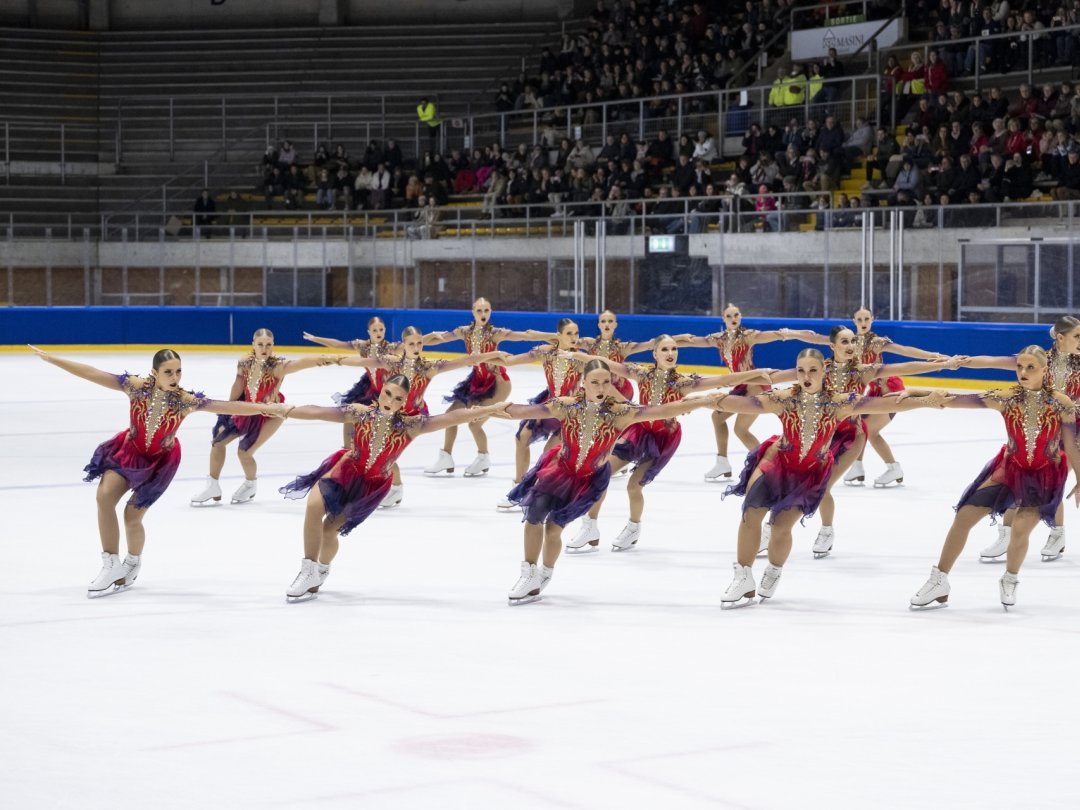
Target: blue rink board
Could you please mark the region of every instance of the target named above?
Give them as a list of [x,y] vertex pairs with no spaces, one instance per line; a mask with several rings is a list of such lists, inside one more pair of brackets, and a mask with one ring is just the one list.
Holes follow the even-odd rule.
[[[278,346],[311,346],[301,339],[303,331],[345,339],[366,336],[366,321],[377,313],[387,324],[389,337],[399,335],[403,328],[412,324],[424,332],[446,330],[472,322],[469,310],[389,310],[333,308],[65,307],[0,309],[0,345],[46,344],[153,345],[245,345],[256,328],[271,328]],[[915,322],[876,321],[874,330],[897,343],[950,354],[1012,354],[1027,344],[1049,345],[1048,325]],[[617,334],[624,340],[646,340],[664,333],[706,334],[724,328],[720,317],[621,315]],[[584,336],[596,334],[596,316],[496,311],[492,323],[515,330],[533,329],[553,331],[560,317],[575,317]],[[758,367],[790,368],[801,343],[777,342],[756,346],[753,356]],[[824,333],[844,320],[816,320],[747,318],[746,327],[767,330],[783,327],[808,328]],[[687,349],[680,352],[680,362],[691,365],[719,365],[715,350]],[[1011,373],[988,370],[962,370],[934,376],[974,379],[1012,379]],[[532,342],[507,342],[500,347],[515,354],[531,347]],[[461,349],[460,343],[446,345],[447,352]],[[895,355],[886,357],[895,363],[903,360]]]

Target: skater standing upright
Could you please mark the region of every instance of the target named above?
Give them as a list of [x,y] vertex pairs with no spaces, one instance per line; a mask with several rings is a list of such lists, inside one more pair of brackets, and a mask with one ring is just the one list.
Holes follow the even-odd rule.
[[[226,446],[239,438],[238,458],[246,479],[231,497],[231,504],[242,504],[253,500],[257,491],[257,465],[254,457],[257,450],[265,444],[279,428],[281,423],[261,415],[241,416],[221,415],[213,428],[208,477],[204,489],[192,496],[190,502],[192,506],[216,505],[220,503],[222,495],[219,480],[226,458]],[[279,390],[285,376],[309,368],[334,364],[336,359],[325,355],[312,356],[291,360],[274,354],[274,336],[269,329],[261,328],[254,333],[251,352],[238,362],[236,375],[229,396],[229,400],[272,404],[285,401]]]
[[[97,491],[98,526],[102,549],[102,569],[88,587],[88,597],[99,597],[125,589],[139,576],[145,537],[143,522],[146,512],[164,493],[178,470],[181,454],[176,434],[183,419],[195,411],[251,417],[273,413],[273,406],[255,402],[216,401],[180,388],[182,371],[179,354],[169,349],[159,350],[153,357],[151,373],[144,377],[106,372],[85,364],[57,357],[31,346],[41,359],[69,373],[109,389],[122,392],[130,399],[129,427],[97,447],[86,469],[86,481],[100,480]],[[119,556],[120,531],[115,508],[127,491],[132,493],[123,511],[127,553],[122,561]]]

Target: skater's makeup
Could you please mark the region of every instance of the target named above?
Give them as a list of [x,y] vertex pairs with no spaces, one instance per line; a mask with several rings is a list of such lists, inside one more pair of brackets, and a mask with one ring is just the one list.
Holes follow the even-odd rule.
[[658,337],[658,341],[653,353],[654,360],[657,364],[666,367],[672,367],[677,364],[678,358],[678,347],[674,339],[666,335]]
[[423,351],[423,336],[419,330],[415,327],[410,326],[403,330],[401,338],[403,347],[406,355],[413,357],[419,357]]
[[386,381],[379,396],[380,409],[388,413],[395,413],[405,405],[408,395],[408,381],[402,375],[397,375]]
[[1022,387],[1029,390],[1037,390],[1043,386],[1047,362],[1045,352],[1038,347],[1030,346],[1018,354],[1016,364],[1017,378]]
[[855,334],[849,328],[837,326],[833,328],[830,334],[830,343],[835,356],[839,359],[844,360],[850,360],[855,356],[857,349],[857,344]]
[[723,316],[725,323],[729,329],[737,329],[741,323],[741,311],[733,304],[729,303],[723,312]]
[[565,350],[578,348],[579,340],[579,329],[576,323],[569,319],[561,319],[558,324],[559,344],[559,348]]
[[157,387],[163,390],[175,390],[179,388],[182,372],[180,358],[176,358],[162,362],[159,366],[155,368],[153,375]]
[[476,325],[481,326],[485,325],[490,319],[492,311],[490,303],[484,298],[478,298],[474,303],[472,307],[472,311]]
[[602,333],[609,334],[613,332],[617,326],[617,321],[615,313],[610,310],[606,310],[599,316],[599,328]]
[[1063,316],[1056,321],[1051,331],[1057,350],[1069,353],[1080,353],[1080,320],[1070,316]]
[[861,308],[854,313],[853,320],[859,332],[864,333],[870,331],[874,319],[872,314],[867,308]]
[[367,328],[369,340],[377,342],[381,342],[385,336],[386,327],[384,322],[378,316],[374,316],[368,321]]
[[822,387],[824,368],[824,362],[820,351],[813,349],[804,349],[797,358],[796,373],[798,386],[811,393],[818,393]]
[[270,330],[263,328],[256,331],[253,336],[252,345],[253,354],[260,359],[266,359],[272,355],[274,343],[274,337]]

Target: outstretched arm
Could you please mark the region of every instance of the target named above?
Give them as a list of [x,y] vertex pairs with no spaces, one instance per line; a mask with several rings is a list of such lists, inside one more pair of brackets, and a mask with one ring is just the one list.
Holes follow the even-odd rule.
[[830,343],[828,336],[817,333],[812,330],[798,330],[786,328],[778,330],[784,337],[784,339],[798,340],[807,343],[818,345],[829,345]]
[[884,397],[861,397],[851,405],[841,409],[850,413],[844,415],[885,414],[901,412],[923,407],[933,407],[938,408],[947,407],[950,401],[950,395],[940,389],[925,396],[896,399]]
[[282,376],[315,367],[331,365],[341,365],[343,359],[354,359],[341,356],[321,355],[314,355],[293,360],[286,360],[281,372]]
[[887,342],[882,348],[882,352],[897,354],[902,356],[925,360],[940,360],[947,359],[949,355],[944,355],[940,353],[923,350],[918,348],[905,346]]
[[773,371],[769,376],[769,381],[772,383],[779,383],[794,382],[797,378],[797,371],[794,369],[787,369],[789,370],[777,371]]
[[441,345],[447,343],[463,340],[462,336],[457,329],[449,331],[429,333],[423,336],[423,342],[425,346],[430,345]]
[[508,367],[524,364],[540,362],[543,358],[545,351],[541,351],[547,347],[540,346],[518,355],[507,355],[505,359],[501,361],[501,365]]
[[[307,341],[316,343],[329,348],[344,350],[353,349],[357,348],[353,341],[344,341],[336,339],[316,336],[304,331],[302,337]],[[367,341],[362,341],[362,343],[367,343]]]
[[508,340],[527,340],[552,341],[558,339],[558,333],[552,332],[544,332],[531,329],[520,331],[505,329],[497,329],[499,341]]
[[744,397],[727,394],[719,394],[719,400],[715,406],[717,411],[758,415],[762,413],[775,413],[779,412],[779,406],[770,399],[765,399],[759,396]]
[[[346,409],[335,407],[310,405],[292,406],[286,406],[282,405],[283,417],[308,420],[314,420],[341,423],[346,422]],[[365,406],[348,406],[364,410]]]
[[[716,387],[734,387],[745,383],[754,384],[768,384],[772,378],[773,369],[752,369],[747,371],[730,373],[711,377],[704,377],[693,386],[691,390],[699,390]],[[708,380],[708,384],[700,384]]]
[[1017,360],[1015,355],[1008,356],[974,356],[965,358],[961,365],[966,368],[991,368],[1005,370],[1011,370],[1015,369]]
[[686,414],[698,408],[715,406],[723,395],[715,394],[686,398],[680,401],[672,402],[656,406],[649,406],[636,409],[626,424],[632,424],[636,422],[670,419]]
[[371,357],[351,356],[336,356],[332,359],[336,365],[352,367],[377,368],[388,369],[389,365],[387,361],[387,355],[380,355]]
[[94,383],[113,390],[123,390],[118,376],[85,364],[52,355],[34,346],[28,344],[30,349],[36,353],[42,360],[74,375]]
[[535,419],[546,419],[551,418],[562,419],[562,414],[554,412],[550,407],[548,402],[540,404],[529,404],[525,405],[513,404],[507,405],[502,412],[508,418],[516,420]]
[[896,376],[916,375],[945,370],[954,370],[960,367],[962,358],[952,357],[942,361],[922,361],[893,364],[887,364],[876,367],[869,376],[869,379],[878,379]]
[[583,365],[594,360],[598,360],[607,364],[611,372],[618,376],[626,378],[637,378],[625,364],[600,356],[578,352],[565,351],[559,350],[559,356]]
[[445,372],[486,363],[503,364],[505,360],[511,357],[510,353],[499,351],[494,351],[475,355],[468,355],[442,362],[434,367],[430,373],[431,376]]
[[672,336],[679,348],[715,348],[716,344],[713,335],[701,336],[695,336],[688,333]]
[[639,353],[655,349],[659,339],[654,338],[647,341],[638,341],[622,342],[621,346],[624,357]]
[[211,400],[198,410],[215,414],[222,414],[244,416],[252,416],[263,415],[280,418],[285,416],[285,406],[277,403],[253,403],[237,401],[219,400]]
[[505,411],[507,405],[505,401],[484,406],[465,408],[447,412],[425,419],[417,430],[417,434],[429,433],[442,430],[465,423],[487,418]]

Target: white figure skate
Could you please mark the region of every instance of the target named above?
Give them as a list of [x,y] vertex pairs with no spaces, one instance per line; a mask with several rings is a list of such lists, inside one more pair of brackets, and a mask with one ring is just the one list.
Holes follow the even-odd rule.
[[319,567],[316,561],[304,558],[302,563],[300,571],[286,593],[287,602],[296,603],[310,600],[316,598],[319,589],[325,577],[320,575]]
[[856,460],[851,466],[843,478],[843,484],[851,486],[863,486],[865,481],[865,471],[861,460]]
[[782,567],[770,564],[766,566],[759,586],[757,590],[757,594],[762,602],[773,597],[782,574]]
[[379,509],[389,509],[399,507],[403,499],[403,484],[399,485],[392,485],[387,494],[379,505]]
[[1018,577],[1014,574],[1006,572],[999,581],[999,590],[1000,600],[1005,610],[1016,604],[1016,594],[1018,586]]
[[567,553],[574,554],[590,553],[597,551],[600,537],[597,520],[585,515],[582,519],[581,527],[573,539],[567,542],[565,546]]
[[512,606],[523,605],[538,601],[543,584],[542,573],[537,565],[522,561],[521,566],[521,571],[519,579],[508,593],[508,603]]
[[713,482],[719,482],[721,478],[730,478],[732,474],[732,468],[726,456],[717,455],[715,464],[704,476],[706,481]]
[[423,470],[424,474],[430,476],[441,476],[448,475],[452,476],[455,470],[454,460],[450,454],[444,450],[440,450],[437,458],[435,462]]
[[628,521],[626,525],[621,531],[614,541],[612,547],[612,551],[618,552],[635,549],[640,536],[640,522]]
[[929,578],[910,600],[910,608],[914,610],[921,610],[941,608],[946,607],[950,591],[947,574],[940,571],[935,565],[932,569]]
[[203,490],[191,497],[190,504],[193,506],[213,506],[220,505],[222,494],[218,479],[208,476],[206,480],[206,485]]
[[812,548],[813,555],[815,559],[820,559],[829,555],[833,547],[834,539],[835,535],[834,528],[830,526],[822,526],[816,538]]
[[112,554],[103,551],[101,555],[102,567],[97,575],[88,586],[87,594],[88,598],[97,598],[121,592],[128,587],[126,580],[128,572],[117,554]]
[[1046,543],[1041,552],[1042,562],[1048,562],[1061,558],[1065,549],[1065,534],[1063,526],[1057,526],[1051,530]]
[[742,607],[752,604],[756,593],[756,586],[752,571],[749,566],[741,566],[736,561],[733,565],[734,571],[734,579],[721,597],[721,609],[730,609]]
[[874,480],[874,488],[883,488],[895,484],[902,484],[904,474],[900,464],[897,462],[887,464],[886,470]]
[[489,472],[490,466],[490,456],[485,453],[479,453],[464,471],[464,477],[480,477],[485,475]]
[[1004,561],[1004,556],[1008,550],[1011,538],[1011,527],[1007,526],[1002,523],[998,525],[998,536],[995,542],[980,552],[980,562],[987,563],[991,563]]
[[253,500],[257,491],[257,481],[252,479],[245,479],[239,488],[235,491],[231,497],[231,504],[240,504],[247,503]]

